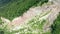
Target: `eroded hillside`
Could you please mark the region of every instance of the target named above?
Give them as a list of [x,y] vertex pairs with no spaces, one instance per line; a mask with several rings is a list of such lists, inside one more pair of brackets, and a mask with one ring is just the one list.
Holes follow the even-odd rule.
[[[56,30],[56,28],[58,29],[57,27],[58,27],[58,25],[55,25],[54,21],[56,19],[56,24],[58,24],[60,20],[58,15],[59,15],[59,12],[60,12],[60,5],[58,4],[59,2],[57,3],[57,1],[54,0],[50,0],[48,2],[46,1],[45,2],[47,2],[47,3],[45,3],[41,6],[40,2],[38,4],[36,4],[36,6],[33,6],[26,11],[27,12],[21,13],[24,14],[22,16],[18,16],[12,20],[11,21],[8,18],[10,18],[8,13],[7,13],[8,15],[5,16],[8,16],[8,18],[5,17],[2,17],[2,15],[1,15],[1,20],[2,20],[2,22],[0,26],[0,34],[2,31],[4,34],[56,34],[58,32],[58,30]],[[16,5],[18,9],[18,6],[21,6],[21,7],[19,7],[20,8],[24,6],[26,7],[30,6],[29,4],[28,6],[25,6],[25,5],[18,5],[18,6],[15,4],[12,5],[13,6]],[[17,9],[16,10],[13,10],[15,8],[11,9],[10,11],[16,11]],[[56,31],[54,32],[54,30],[53,29],[55,28]],[[16,14],[13,14],[14,12],[11,15],[16,15]],[[28,2],[27,5],[30,1],[29,2],[26,0]],[[19,14],[22,14],[19,12]],[[52,28],[51,28],[51,25],[52,25]],[[55,28],[55,26],[57,26],[56,28]],[[21,11],[22,9],[20,10]],[[57,16],[58,16],[58,19]],[[53,24],[54,24],[54,27]],[[9,11],[8,11],[10,13]],[[33,1],[33,0],[32,0]],[[24,1],[25,2],[25,1]],[[38,2],[38,1],[37,1]],[[23,3],[22,3],[23,4]],[[14,16],[13,16],[14,17]],[[57,18],[57,19],[56,19]],[[57,21],[58,21],[58,22]],[[57,32],[56,32],[57,31]],[[56,33],[55,33],[56,32]],[[58,33],[59,34],[59,33]]]

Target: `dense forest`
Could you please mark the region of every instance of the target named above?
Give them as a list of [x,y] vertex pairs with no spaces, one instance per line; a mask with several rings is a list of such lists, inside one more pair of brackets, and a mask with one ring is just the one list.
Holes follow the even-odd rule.
[[[44,2],[47,2],[47,0],[10,0],[6,1],[8,0],[2,0],[4,1],[0,0],[1,3],[0,3],[2,6],[0,8],[0,16],[5,17],[11,20],[16,17],[20,16],[25,12],[31,7],[39,3],[40,1],[42,5]],[[3,5],[4,5],[4,6],[3,7]],[[3,13],[3,14],[2,15],[2,13]]]

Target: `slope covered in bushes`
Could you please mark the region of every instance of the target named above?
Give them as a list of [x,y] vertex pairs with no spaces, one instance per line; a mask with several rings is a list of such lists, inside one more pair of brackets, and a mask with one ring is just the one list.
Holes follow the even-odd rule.
[[50,33],[55,34],[60,34],[60,12],[59,14],[56,20],[55,20],[53,25],[52,26],[52,32]]
[[[31,7],[39,3],[40,1],[42,5],[44,2],[47,2],[48,0],[11,0],[10,2],[6,3],[7,2],[7,0],[3,2],[0,2],[3,3],[4,6],[0,7],[0,16],[1,16],[9,19],[12,20],[14,18],[18,16],[20,16],[25,12]],[[5,3],[4,3],[5,2]],[[5,5],[4,4],[5,4]]]

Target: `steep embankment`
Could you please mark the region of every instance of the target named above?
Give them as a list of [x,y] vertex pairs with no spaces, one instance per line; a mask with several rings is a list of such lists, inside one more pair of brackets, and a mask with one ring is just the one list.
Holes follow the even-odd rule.
[[57,20],[56,18],[52,26],[52,30],[51,33],[54,34],[60,34],[60,12],[57,18]]
[[[5,23],[6,24],[6,27],[8,31],[7,32],[9,31],[9,33],[20,33],[21,34],[21,33],[27,34],[27,33],[31,33],[31,34],[46,34],[47,33],[47,34],[50,34],[51,33],[51,30],[50,29],[51,29],[51,24],[53,24],[53,22],[55,19],[56,18],[59,11],[59,6],[53,3],[53,4],[51,3],[51,4],[48,3],[38,7],[35,7],[35,8],[31,8],[27,11],[28,12],[23,14],[23,16],[21,16],[14,19],[13,21],[9,21],[9,24],[8,21],[5,20],[5,22],[7,22]],[[4,18],[2,18],[3,19],[2,21],[4,22],[4,21],[3,21],[4,20]],[[23,29],[21,30],[21,29]],[[12,31],[10,32],[10,31]],[[58,10],[58,11],[57,10]],[[56,11],[57,11],[57,12]],[[8,20],[8,19],[7,19]],[[7,23],[7,24],[6,23]],[[22,24],[23,23],[23,24]],[[5,29],[4,29],[5,30]],[[17,32],[16,32],[17,31]],[[5,32],[6,33],[6,32]]]
[[[4,34],[28,34],[29,33],[29,34],[51,34],[52,33],[52,34],[59,34],[59,27],[60,25],[59,22],[60,22],[60,18],[59,17],[60,17],[60,15],[58,17],[57,16],[60,11],[59,9],[60,9],[60,6],[57,3],[54,2],[50,4],[49,3],[47,3],[48,4],[42,5],[41,7],[40,6],[39,7],[35,7],[35,8],[30,8],[31,6],[35,5],[35,2],[38,2],[37,0],[33,2],[33,0],[30,1],[30,0],[25,0],[25,1],[19,0],[19,1],[12,2],[12,4],[5,5],[7,6],[7,8],[6,7],[5,8],[3,7],[0,8],[0,9],[3,9],[4,8],[3,13],[5,11],[7,12],[2,14],[2,12],[0,13],[0,15],[7,18],[9,18],[9,19],[1,18],[4,23],[3,25],[0,25],[0,33],[2,33],[3,32]],[[51,29],[51,26],[52,24],[55,24],[52,26],[52,32],[51,32],[50,28]],[[9,20],[10,18],[13,19],[12,21]],[[28,10],[26,13],[24,13],[25,12],[25,10]],[[13,19],[14,17],[17,17],[17,18]],[[29,3],[33,2],[32,4]],[[23,16],[20,16],[21,15],[23,14]],[[10,5],[9,7],[8,5]],[[17,16],[19,16],[18,18]],[[21,1],[21,4],[20,1]],[[22,3],[22,2],[24,2]],[[25,4],[25,3],[27,3]],[[15,9],[17,9],[15,10]],[[14,13],[14,12],[16,12]],[[4,16],[4,15],[6,15]],[[7,17],[7,16],[9,16]],[[53,22],[54,21],[54,23]],[[22,24],[22,23],[24,23]],[[42,1],[42,0],[41,0]],[[6,9],[5,9],[6,8]],[[29,8],[30,8],[30,9]],[[29,9],[29,10],[28,9]],[[23,13],[24,13],[24,14]],[[56,19],[57,18],[57,19]],[[56,20],[55,19],[56,19]],[[55,20],[55,21],[54,20]]]
[[[3,1],[1,0],[2,2],[1,3],[3,3],[4,6],[0,7],[0,16],[10,19],[11,21],[14,18],[22,15],[23,13],[26,12],[30,7],[32,7],[33,5],[36,5],[38,3],[41,2],[41,4],[48,1],[47,0],[11,0],[11,1],[7,2],[7,0],[3,2]],[[4,2],[5,2],[5,3]],[[7,3],[6,2],[7,2]],[[5,5],[4,4],[5,4]]]
[[[60,13],[59,14],[56,19],[55,19],[53,23],[52,28],[51,34],[60,34]],[[59,6],[58,10],[59,8],[59,12],[60,10],[60,0],[53,0],[53,1],[57,6],[58,4],[57,8]],[[56,13],[58,11],[57,9]]]

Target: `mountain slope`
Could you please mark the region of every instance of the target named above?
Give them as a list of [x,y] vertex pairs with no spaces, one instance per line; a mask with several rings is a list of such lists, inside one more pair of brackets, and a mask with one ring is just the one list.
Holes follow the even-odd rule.
[[43,2],[47,2],[49,0],[42,0],[44,1],[40,0],[13,0],[13,3],[12,0],[10,2],[10,3],[7,4],[7,5],[0,7],[0,16],[7,18],[11,20],[16,17],[20,16],[25,12],[31,7],[34,5],[35,5],[40,2],[43,3]]

